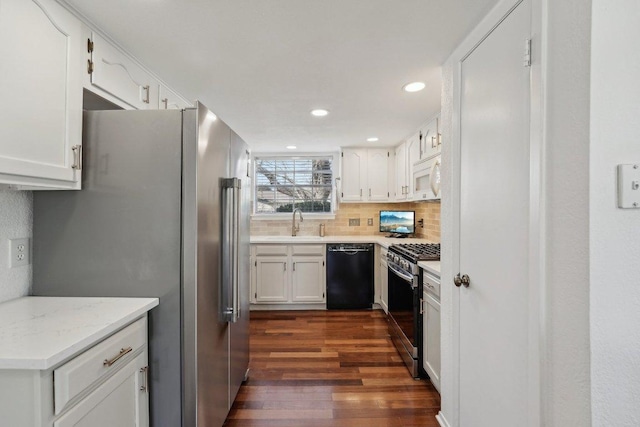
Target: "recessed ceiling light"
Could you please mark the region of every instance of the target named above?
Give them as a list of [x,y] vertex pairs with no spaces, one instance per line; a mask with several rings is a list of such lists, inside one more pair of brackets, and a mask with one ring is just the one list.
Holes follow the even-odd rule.
[[290,146],[286,146],[287,149],[292,150],[297,149],[297,146],[293,145],[288,145]]
[[409,83],[404,86],[403,85],[403,90],[407,92],[417,92],[422,90],[426,87],[425,83],[421,82],[411,82],[413,83]]
[[311,111],[311,113],[312,115],[318,117],[323,117],[328,115],[329,113],[329,111],[325,109],[315,109]]
[[367,138],[367,141],[370,142],[375,142],[379,141],[379,138],[375,137],[374,137]]

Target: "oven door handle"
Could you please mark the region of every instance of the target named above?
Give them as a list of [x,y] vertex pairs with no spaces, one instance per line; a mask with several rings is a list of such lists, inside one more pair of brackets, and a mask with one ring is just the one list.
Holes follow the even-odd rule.
[[410,283],[413,287],[414,283],[414,279],[413,275],[409,275],[399,269],[393,264],[389,263],[388,268],[396,275],[405,281]]

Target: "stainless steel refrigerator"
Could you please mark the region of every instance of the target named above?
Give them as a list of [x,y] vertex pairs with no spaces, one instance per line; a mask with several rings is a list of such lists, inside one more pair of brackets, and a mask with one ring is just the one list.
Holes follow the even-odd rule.
[[218,427],[222,425],[248,369],[249,353],[249,248],[250,158],[248,146],[223,122],[199,102],[195,108],[182,111],[107,111],[85,112],[83,144],[84,158],[82,191],[38,192],[34,194],[33,295],[77,296],[160,297],[160,305],[150,312],[150,377],[151,421],[153,426]]

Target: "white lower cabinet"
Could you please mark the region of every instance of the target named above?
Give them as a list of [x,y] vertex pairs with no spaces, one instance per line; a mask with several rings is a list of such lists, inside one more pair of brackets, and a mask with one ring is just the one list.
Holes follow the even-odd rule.
[[325,269],[325,246],[309,244],[299,245],[265,245],[252,245],[253,268],[252,281],[253,296],[252,303],[257,304],[284,304],[325,303],[326,276]]
[[380,304],[384,312],[388,315],[388,273],[387,254],[387,250],[383,248],[380,252],[380,256],[379,263],[380,267],[379,271],[380,277]]
[[439,294],[439,280],[430,280],[425,272],[423,275],[425,284],[423,292],[422,304],[423,336],[423,345],[422,366],[428,375],[432,383],[439,392],[440,390],[441,347],[440,338],[441,340],[441,322]]
[[311,256],[307,257],[301,256],[294,256],[292,259],[292,302],[324,302],[326,284],[325,279],[324,257],[320,256]]
[[45,427],[147,427],[149,423],[148,355],[147,320],[146,316],[135,321],[114,334],[59,365],[47,370],[0,370],[0,424],[4,426]]
[[255,264],[257,285],[254,297],[256,302],[261,303],[280,303],[289,301],[287,268],[288,258],[285,256],[261,256],[256,259]]
[[149,425],[148,414],[148,397],[146,379],[147,353],[145,351],[125,365],[115,374],[102,384],[88,396],[77,404],[58,420],[54,422],[54,427],[137,427]]

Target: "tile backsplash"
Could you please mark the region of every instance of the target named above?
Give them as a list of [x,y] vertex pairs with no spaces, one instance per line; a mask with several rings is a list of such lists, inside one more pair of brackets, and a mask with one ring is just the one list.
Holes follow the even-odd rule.
[[[379,233],[379,210],[414,210],[416,214],[416,236],[440,243],[440,202],[408,202],[406,203],[340,203],[334,219],[310,219],[309,215],[304,215],[304,220],[300,225],[299,235],[318,235],[320,224],[325,223],[325,235],[383,235],[388,233]],[[291,234],[291,219],[281,220],[258,220],[251,218],[251,235],[256,236],[279,235],[287,236]],[[359,219],[359,225],[349,225],[350,220]],[[425,221],[422,229],[417,223],[421,218]],[[372,219],[372,225],[368,225],[368,219]]]

